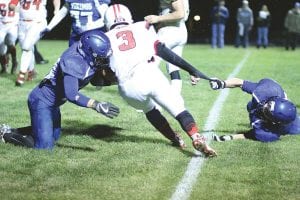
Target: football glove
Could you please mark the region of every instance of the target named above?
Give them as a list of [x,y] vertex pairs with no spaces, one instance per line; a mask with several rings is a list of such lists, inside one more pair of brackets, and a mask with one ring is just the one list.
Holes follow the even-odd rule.
[[102,114],[107,117],[112,118],[117,117],[119,113],[120,112],[118,107],[108,102],[102,102],[94,101],[92,108],[97,111],[97,112]]
[[214,90],[223,89],[227,86],[226,85],[225,81],[221,80],[217,78],[211,78],[210,83],[210,87]]

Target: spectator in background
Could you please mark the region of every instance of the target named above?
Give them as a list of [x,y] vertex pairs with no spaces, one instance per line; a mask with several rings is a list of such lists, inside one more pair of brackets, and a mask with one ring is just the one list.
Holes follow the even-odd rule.
[[284,25],[287,30],[286,41],[285,46],[286,50],[289,50],[290,46],[292,50],[295,50],[297,42],[297,38],[300,33],[300,3],[298,2],[296,2],[293,9],[289,10],[286,16],[285,20]]
[[241,8],[238,8],[237,15],[237,27],[236,42],[235,46],[238,48],[241,45],[245,48],[249,46],[249,33],[251,30],[254,22],[253,19],[253,12],[249,6],[249,2],[247,0],[243,0]]
[[257,21],[257,48],[259,48],[262,46],[265,48],[267,48],[269,42],[268,39],[269,28],[270,24],[271,16],[269,11],[267,5],[263,5],[261,9],[258,14]]
[[212,26],[212,40],[211,42],[212,48],[217,48],[215,47],[222,48],[224,47],[224,41],[225,25],[227,20],[229,16],[229,12],[227,8],[225,6],[225,0],[219,0],[218,3],[218,5],[214,6],[211,12]]

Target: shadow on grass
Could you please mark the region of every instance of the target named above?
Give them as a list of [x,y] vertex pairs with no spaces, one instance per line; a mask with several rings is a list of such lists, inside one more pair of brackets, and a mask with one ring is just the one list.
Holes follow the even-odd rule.
[[[92,137],[96,139],[99,139],[106,142],[118,142],[122,143],[122,142],[145,143],[150,143],[165,144],[173,148],[177,149],[187,156],[192,157],[196,155],[192,152],[188,150],[177,147],[172,146],[170,142],[166,139],[159,139],[148,137],[141,137],[137,135],[129,135],[131,136],[121,134],[120,132],[124,130],[123,128],[117,127],[101,124],[94,125],[85,129],[88,125],[84,123],[76,121],[67,121],[68,126],[64,127],[62,131],[64,135],[87,135]],[[61,144],[57,145],[64,148],[71,148],[80,150],[91,151],[95,151],[94,149],[87,147],[73,146]],[[157,134],[161,134],[158,131]]]

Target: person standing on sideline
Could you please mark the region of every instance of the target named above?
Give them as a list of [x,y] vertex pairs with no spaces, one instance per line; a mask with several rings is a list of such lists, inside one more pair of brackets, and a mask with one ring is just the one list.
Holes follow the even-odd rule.
[[[182,57],[183,48],[187,41],[188,35],[186,26],[184,22],[188,19],[189,13],[189,0],[160,0],[160,15],[149,15],[144,18],[148,23],[153,24],[157,24],[158,34],[160,41],[164,42],[166,46],[178,55]],[[180,93],[182,88],[182,82],[179,71],[180,70],[177,66],[167,63],[167,69],[169,76],[170,74],[172,88]]]
[[225,6],[225,0],[219,0],[218,3],[218,5],[214,6],[211,12],[212,28],[212,37],[211,42],[212,48],[217,48],[215,47],[222,48],[224,47],[224,40],[225,28],[226,22],[229,17],[229,12],[227,8]]
[[289,10],[285,18],[284,25],[284,26],[287,30],[285,46],[286,50],[289,50],[290,47],[292,50],[296,50],[297,38],[300,33],[300,3],[298,2],[296,2],[293,9]]
[[279,140],[282,135],[293,135],[300,134],[300,117],[297,113],[296,107],[287,97],[287,95],[280,84],[274,80],[269,78],[264,78],[256,82],[245,80],[238,78],[231,78],[217,83],[211,82],[211,86],[213,90],[228,88],[238,88],[252,96],[251,100],[248,102],[247,107],[251,128],[248,132],[231,135],[223,135],[221,136],[215,135],[213,140],[224,141],[235,139],[251,139],[263,142],[271,142]]
[[269,43],[268,36],[269,32],[269,28],[271,19],[271,16],[269,11],[267,5],[263,5],[261,9],[258,14],[257,21],[257,48],[259,48],[262,46],[266,49]]
[[[25,81],[26,72],[28,75],[26,81],[31,81],[35,77],[36,73],[34,69],[35,65],[34,54],[34,45],[40,38],[40,32],[46,28],[47,24],[47,10],[46,8],[47,0],[34,1],[18,0],[11,0],[10,5],[9,3],[10,10],[14,10],[19,3],[20,8],[19,10],[20,16],[19,21],[18,38],[19,42],[22,49],[22,53],[20,63],[20,68],[15,84],[17,86],[22,86]],[[59,11],[60,4],[60,0],[52,0],[54,7],[54,12]]]
[[249,3],[247,0],[243,0],[242,3],[242,7],[240,8],[238,8],[237,15],[237,25],[236,42],[235,47],[237,47],[237,48],[241,45],[245,48],[247,48],[249,45],[249,34],[251,30],[254,23],[253,18],[253,12],[251,8],[249,7]]

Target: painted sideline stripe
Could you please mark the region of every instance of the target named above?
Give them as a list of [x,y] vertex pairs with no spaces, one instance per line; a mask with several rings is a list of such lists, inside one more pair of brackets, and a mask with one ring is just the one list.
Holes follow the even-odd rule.
[[[197,179],[205,160],[205,158],[201,156],[201,153],[195,150],[195,156],[191,160],[188,165],[185,173],[183,177],[177,186],[175,191],[172,195],[171,200],[187,200],[190,196],[193,186],[196,183]],[[213,133],[211,130],[213,130],[218,122],[219,118],[219,115],[225,101],[229,94],[229,89],[225,89],[220,91],[220,95],[218,97],[209,113],[209,115],[204,127],[203,131],[207,133],[203,134],[206,136],[208,145],[211,141]],[[227,79],[235,77],[239,72],[242,68],[249,57],[251,53],[247,51],[242,60],[236,67],[233,72],[229,75]]]

